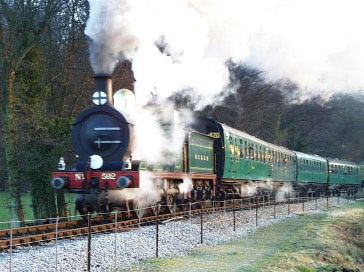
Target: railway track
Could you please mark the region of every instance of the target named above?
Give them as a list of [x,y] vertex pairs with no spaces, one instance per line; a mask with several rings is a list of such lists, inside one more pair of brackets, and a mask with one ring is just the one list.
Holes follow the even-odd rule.
[[169,213],[159,214],[152,216],[123,220],[120,213],[114,213],[107,217],[99,217],[91,218],[91,214],[83,220],[76,220],[68,222],[60,222],[10,229],[0,230],[0,252],[15,248],[38,245],[56,240],[65,239],[73,239],[77,237],[84,236],[91,234],[108,233],[127,231],[137,229],[141,226],[151,224],[155,224],[157,221],[161,223],[177,219],[186,218],[205,213],[209,213],[225,211],[230,211],[248,209],[257,209],[263,206],[267,206],[298,203],[304,203],[308,201],[312,201],[313,197],[293,198],[283,201],[252,201],[252,199],[245,201],[238,199],[221,202],[195,203],[187,205],[183,209]]

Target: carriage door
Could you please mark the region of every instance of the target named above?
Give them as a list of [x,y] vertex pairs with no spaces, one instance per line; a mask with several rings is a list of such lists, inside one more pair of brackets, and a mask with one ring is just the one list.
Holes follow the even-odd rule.
[[240,153],[239,140],[234,134],[233,138],[234,142],[234,156],[232,168],[234,175],[237,179],[239,171],[240,157]]
[[239,169],[240,153],[240,149],[238,145],[238,139],[232,134],[230,134],[229,139],[230,166],[230,170],[231,178],[236,178]]

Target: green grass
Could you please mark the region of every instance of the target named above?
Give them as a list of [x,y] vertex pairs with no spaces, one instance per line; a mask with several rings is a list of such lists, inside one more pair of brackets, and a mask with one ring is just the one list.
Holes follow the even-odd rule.
[[159,259],[151,259],[143,261],[132,271],[216,271],[269,272],[291,271],[304,272],[327,272],[338,271],[364,272],[364,201],[357,201],[353,204],[348,204],[341,207],[328,207],[326,213],[318,214],[304,215],[285,220],[272,226],[260,229],[256,232],[242,239],[212,247],[203,246],[194,250],[187,256]]
[[[8,222],[12,220],[10,211],[9,198],[9,193],[5,192],[0,192],[0,222]],[[34,216],[32,207],[31,194],[29,193],[23,193],[21,196],[22,205],[24,214],[25,220],[34,220]],[[75,204],[74,206],[75,199],[75,195],[73,194],[65,194],[66,200],[67,204],[68,202],[69,215],[75,215]],[[0,228],[1,230],[1,226],[0,224]]]

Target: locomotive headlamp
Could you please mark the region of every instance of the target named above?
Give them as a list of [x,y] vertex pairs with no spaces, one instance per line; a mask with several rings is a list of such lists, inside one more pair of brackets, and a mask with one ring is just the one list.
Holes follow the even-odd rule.
[[103,164],[103,160],[101,156],[97,155],[93,155],[91,156],[90,157],[90,168],[96,170],[94,169],[98,169],[101,168]]

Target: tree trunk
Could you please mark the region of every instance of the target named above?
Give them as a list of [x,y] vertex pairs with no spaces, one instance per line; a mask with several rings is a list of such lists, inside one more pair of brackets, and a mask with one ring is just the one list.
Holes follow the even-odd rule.
[[23,225],[24,219],[24,214],[22,208],[21,199],[20,186],[17,163],[16,152],[16,130],[15,126],[16,122],[14,116],[14,102],[13,91],[14,73],[10,70],[8,78],[8,84],[3,84],[5,85],[4,92],[5,93],[4,98],[5,102],[3,112],[3,122],[4,130],[6,165],[8,175],[8,179],[10,198],[10,204],[12,219],[15,223],[15,227]]
[[65,200],[64,192],[63,190],[59,190],[56,192],[57,198],[57,208],[58,216],[63,217],[67,216],[67,206]]

